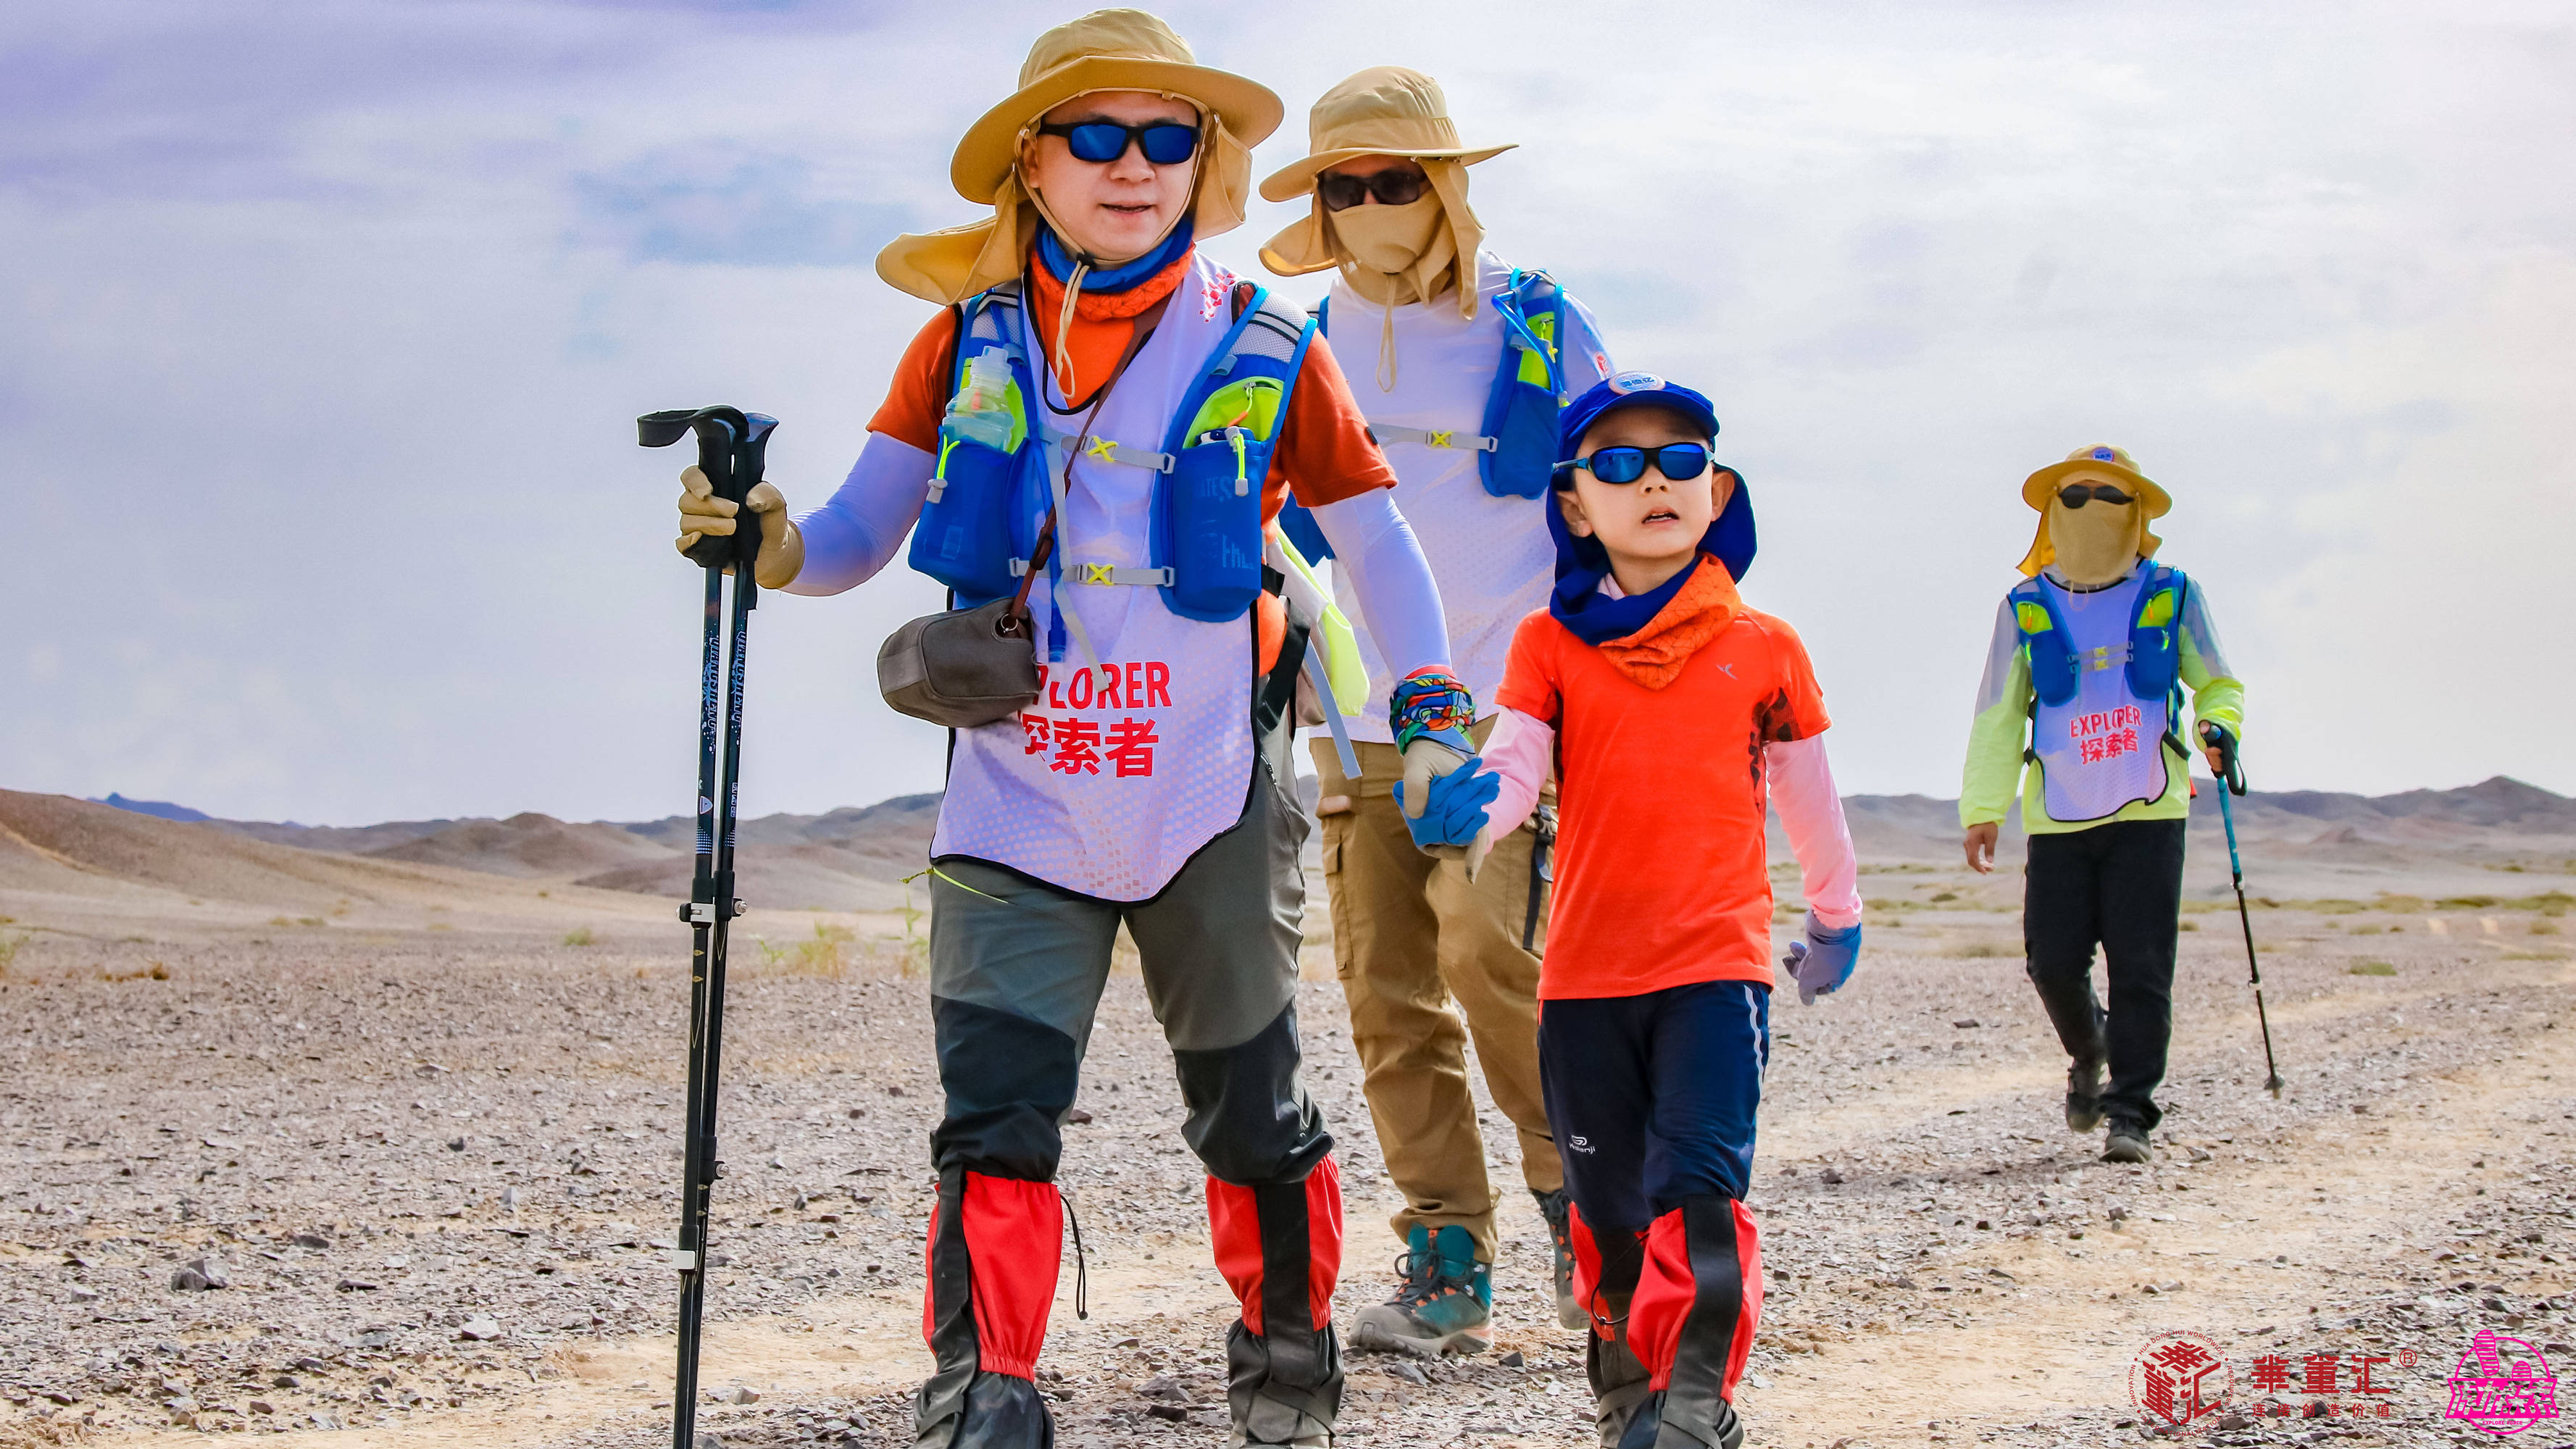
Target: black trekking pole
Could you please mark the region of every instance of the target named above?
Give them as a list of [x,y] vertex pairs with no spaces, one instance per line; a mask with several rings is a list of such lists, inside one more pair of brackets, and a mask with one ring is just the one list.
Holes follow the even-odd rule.
[[[2266,1090],[2277,1100],[2284,1085],[2275,1063],[2256,950],[2243,884],[2240,853],[2233,824],[2230,797],[2245,795],[2246,786],[2240,762],[2232,749],[2226,749],[2224,775],[2216,781],[2230,854],[2231,873],[2249,960],[2250,981],[2256,1001],[2267,1066]],[[2224,738],[2213,725],[2203,725],[2203,740],[2213,744]]]
[[[704,569],[705,589],[695,861],[691,898],[679,913],[693,928],[690,1025],[681,1217],[672,1264],[681,1273],[673,1442],[675,1449],[696,1449],[695,1419],[711,1190],[720,1168],[715,1130],[729,921],[744,910],[735,893],[735,832],[748,613],[756,604],[755,562],[759,544],[759,517],[746,506],[739,509],[732,537],[702,535],[686,556]],[[701,468],[718,497],[740,504],[761,479],[766,442],[777,420],[727,407],[650,413],[638,419],[639,442],[646,447],[665,447],[694,431]],[[719,638],[727,573],[733,578],[728,638]],[[722,714],[719,697],[720,642],[726,645]]]

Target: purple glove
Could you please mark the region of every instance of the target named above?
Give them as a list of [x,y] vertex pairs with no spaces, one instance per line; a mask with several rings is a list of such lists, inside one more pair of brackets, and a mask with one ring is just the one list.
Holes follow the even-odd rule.
[[1863,933],[1859,922],[1839,930],[1823,927],[1812,909],[1807,915],[1804,927],[1805,941],[1791,943],[1782,964],[1788,968],[1799,987],[1802,1004],[1813,1005],[1819,995],[1831,994],[1845,984],[1853,972]]

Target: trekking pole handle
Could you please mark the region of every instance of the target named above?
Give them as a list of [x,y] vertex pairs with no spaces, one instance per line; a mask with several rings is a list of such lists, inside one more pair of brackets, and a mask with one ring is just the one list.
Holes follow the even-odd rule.
[[774,418],[722,405],[690,410],[665,410],[637,418],[639,445],[647,447],[665,447],[694,431],[698,445],[698,465],[717,497],[738,505],[735,532],[729,537],[701,534],[686,556],[703,568],[720,568],[756,560],[760,537],[759,515],[742,506],[750,489],[761,480],[768,437],[777,424]]
[[2214,722],[2204,720],[2199,723],[2199,735],[2204,746],[2221,751],[2223,768],[2215,773],[2227,792],[2240,797],[2248,793],[2237,747],[2232,737],[2223,727]]

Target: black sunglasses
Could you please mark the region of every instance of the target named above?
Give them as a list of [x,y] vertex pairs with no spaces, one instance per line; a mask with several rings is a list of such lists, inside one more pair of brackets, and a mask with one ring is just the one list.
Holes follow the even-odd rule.
[[1704,443],[1681,443],[1651,449],[1629,446],[1598,447],[1591,455],[1559,465],[1566,469],[1579,468],[1588,470],[1602,483],[1628,484],[1641,478],[1649,460],[1668,481],[1688,481],[1700,477],[1709,467],[1710,451]]
[[1041,124],[1037,133],[1064,137],[1073,156],[1088,163],[1103,164],[1120,160],[1132,146],[1140,147],[1150,164],[1173,165],[1188,161],[1197,147],[1199,134],[1197,126],[1166,119],[1132,126],[1109,121]]
[[2087,484],[2079,483],[2063,487],[2056,497],[2070,510],[2082,508],[2088,501],[2096,499],[2117,505],[2133,502],[2132,496],[2115,486],[2107,484]]
[[1363,177],[1326,171],[1317,178],[1317,192],[1327,210],[1338,211],[1359,205],[1365,196],[1373,195],[1383,205],[1407,205],[1419,200],[1429,185],[1427,174],[1411,167],[1392,167]]

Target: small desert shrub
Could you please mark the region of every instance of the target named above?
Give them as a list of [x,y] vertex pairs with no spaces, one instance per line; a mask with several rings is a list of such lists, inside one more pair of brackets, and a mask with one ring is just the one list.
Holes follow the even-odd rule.
[[2555,935],[2560,933],[2560,928],[2554,921],[2547,919],[2534,919],[2529,928],[2529,934],[2537,936]]
[[1951,954],[1958,957],[1973,959],[1988,959],[2004,957],[2013,953],[2003,946],[1989,942],[1973,942],[1960,948]]
[[[0,975],[4,975],[10,968],[19,952],[31,937],[25,933],[19,933],[14,935],[0,934]],[[8,918],[0,917],[2,921]]]
[[592,928],[583,925],[567,933],[562,939],[562,944],[568,947],[588,947],[595,943],[596,938]]
[[2200,927],[2198,921],[2185,919],[2178,922],[2178,929],[2182,931],[2198,931]]
[[2348,969],[2348,974],[2376,977],[2392,977],[2397,974],[2396,969],[2392,963],[2380,960],[2362,960],[2354,963]]
[[813,935],[784,948],[775,947],[762,938],[754,938],[761,954],[760,974],[813,977],[836,980],[846,976],[858,957],[856,932],[849,927],[816,921]]

